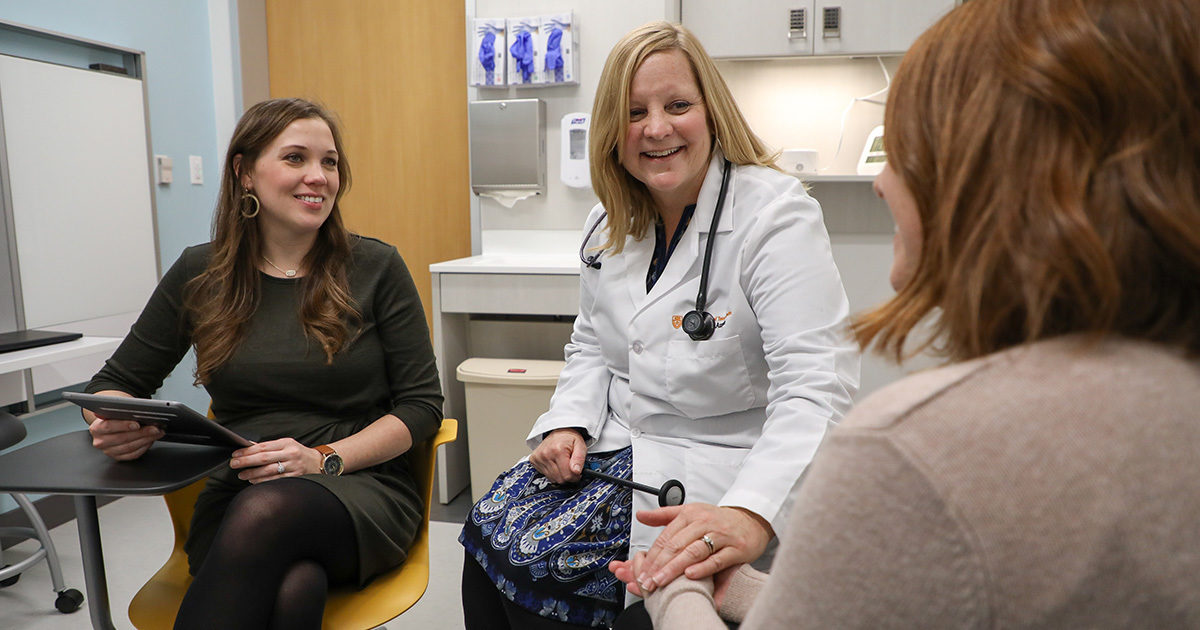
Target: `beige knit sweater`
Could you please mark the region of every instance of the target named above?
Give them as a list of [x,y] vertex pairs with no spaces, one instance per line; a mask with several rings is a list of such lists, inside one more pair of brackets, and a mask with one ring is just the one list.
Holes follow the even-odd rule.
[[[853,410],[823,445],[800,492],[768,580],[737,579],[728,608],[750,607],[743,628],[1200,628],[1200,362],[1158,345],[1116,340],[1088,346],[1077,336],[1025,346],[906,378],[878,392]],[[678,580],[647,601],[658,628],[724,628],[711,607],[711,585]]]

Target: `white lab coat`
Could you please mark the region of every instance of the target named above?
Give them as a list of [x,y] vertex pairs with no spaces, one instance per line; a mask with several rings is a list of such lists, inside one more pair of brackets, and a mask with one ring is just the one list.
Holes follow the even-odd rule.
[[[795,178],[761,166],[733,166],[710,266],[707,309],[721,324],[709,341],[692,341],[679,326],[680,318],[695,307],[706,241],[720,186],[724,157],[714,151],[690,224],[653,289],[647,295],[645,281],[654,246],[653,233],[640,241],[628,237],[622,254],[601,253],[601,269],[582,266],[580,307],[550,410],[537,420],[526,441],[533,449],[548,430],[578,426],[588,431],[590,452],[614,450],[633,443],[634,481],[656,486],[673,477],[684,483],[688,501],[747,508],[768,520],[781,533],[789,494],[810,461],[828,428],[848,410],[859,379],[859,356],[847,332],[848,304],[818,205]],[[648,548],[659,531],[634,521],[630,553]],[[657,508],[656,497],[634,491],[634,510]],[[586,246],[596,247],[606,239],[602,223]],[[603,215],[599,204],[590,212],[585,230]]]

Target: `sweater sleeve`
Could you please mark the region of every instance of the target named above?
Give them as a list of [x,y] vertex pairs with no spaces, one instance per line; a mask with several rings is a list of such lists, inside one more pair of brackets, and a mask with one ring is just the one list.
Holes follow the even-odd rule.
[[731,576],[719,613],[715,608],[713,577],[696,580],[681,576],[654,592],[645,600],[647,609],[657,630],[724,630],[728,627],[722,620],[738,623],[743,621],[747,611],[754,602],[768,576],[743,563]]
[[400,254],[393,249],[386,262],[387,270],[376,291],[375,300],[377,324],[385,355],[392,403],[391,413],[402,420],[408,428],[415,444],[430,439],[438,430],[442,417],[443,398],[429,332],[420,298],[411,275]]
[[656,630],[726,630],[727,626],[717,615],[713,600],[714,585],[711,577],[700,580],[693,580],[682,577],[669,583],[662,588],[652,592],[646,602],[646,606]]
[[892,441],[875,432],[838,430],[827,440],[798,496],[770,576],[741,628],[745,630],[768,628],[911,628],[934,627],[972,628],[988,624],[986,577],[982,559],[971,544],[972,537],[916,463]]
[[190,347],[191,332],[183,310],[183,289],[185,284],[203,269],[202,246],[187,249],[164,275],[156,287],[143,310],[118,348],[86,386],[85,391],[91,393],[104,390],[119,390],[141,398],[149,397],[160,388],[164,380],[176,366]]

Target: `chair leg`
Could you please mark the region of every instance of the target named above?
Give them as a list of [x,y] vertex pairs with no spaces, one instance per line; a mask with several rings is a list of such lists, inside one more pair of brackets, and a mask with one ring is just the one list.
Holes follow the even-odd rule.
[[[23,510],[33,528],[8,528],[8,530],[28,539],[36,539],[40,544],[40,548],[24,560],[5,570],[0,570],[0,575],[11,574],[2,582],[5,586],[15,583],[21,574],[41,560],[46,560],[51,576],[52,587],[57,596],[54,607],[61,613],[72,613],[80,608],[84,600],[84,596],[78,589],[66,589],[59,558],[48,529],[36,508],[25,496],[19,493],[9,493]],[[0,558],[0,569],[4,566]]]
[[10,493],[12,497],[25,512],[42,546],[46,553],[46,559],[51,576],[52,587],[56,593],[64,590],[65,586],[59,558],[48,529],[36,508],[22,493]]

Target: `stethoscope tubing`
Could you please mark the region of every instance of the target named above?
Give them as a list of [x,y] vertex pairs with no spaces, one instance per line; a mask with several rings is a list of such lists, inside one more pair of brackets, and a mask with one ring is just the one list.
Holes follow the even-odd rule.
[[659,507],[664,507],[682,505],[686,498],[686,491],[682,483],[674,479],[670,479],[659,488],[639,483],[585,468],[581,475],[600,479],[621,486],[647,493],[657,495]]
[[613,476],[608,474],[588,469],[584,469],[582,475],[588,476],[604,480],[619,485],[651,494],[658,494],[660,488],[655,488],[651,486]]
[[[706,244],[701,273],[700,284],[696,302],[696,311],[704,312],[707,305],[707,294],[708,278],[716,232],[725,201],[731,167],[731,163],[727,158],[724,163],[722,178]],[[580,248],[579,256],[581,260],[588,268],[601,269],[600,252],[585,257],[584,252],[587,244],[598,227],[608,217],[605,211],[591,226],[587,232]]]

